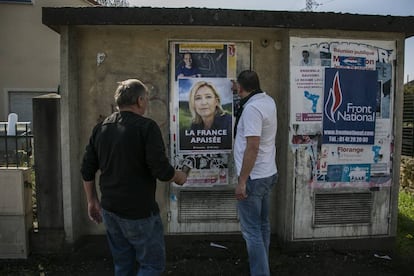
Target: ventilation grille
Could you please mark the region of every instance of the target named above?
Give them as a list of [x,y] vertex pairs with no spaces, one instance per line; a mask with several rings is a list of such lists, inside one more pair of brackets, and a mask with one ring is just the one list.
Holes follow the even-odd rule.
[[225,191],[180,191],[179,203],[178,218],[179,222],[205,222],[222,220],[231,221],[237,221],[237,210],[236,206],[237,202],[234,196],[234,190]]
[[315,193],[314,226],[341,224],[365,224],[371,222],[372,198],[372,193]]

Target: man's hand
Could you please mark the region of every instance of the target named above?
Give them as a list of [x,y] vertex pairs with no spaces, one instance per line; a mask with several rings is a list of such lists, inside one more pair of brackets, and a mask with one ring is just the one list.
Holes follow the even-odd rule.
[[246,193],[246,182],[242,181],[239,178],[239,181],[235,189],[235,196],[237,200],[242,200],[246,199],[248,195]]
[[175,174],[172,180],[173,182],[179,185],[183,185],[187,180],[187,174],[182,171],[177,170],[176,169]]
[[102,218],[101,207],[97,194],[94,180],[88,181],[83,181],[86,197],[88,205],[88,216],[91,221],[93,221],[98,224],[102,222]]
[[89,219],[97,224],[101,223],[102,221],[101,207],[100,203],[98,199],[94,199],[89,202],[88,203],[88,215]]

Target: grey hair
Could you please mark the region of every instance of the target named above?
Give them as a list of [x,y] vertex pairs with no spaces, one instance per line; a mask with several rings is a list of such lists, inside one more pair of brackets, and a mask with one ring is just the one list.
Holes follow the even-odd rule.
[[148,90],[147,88],[140,80],[136,79],[128,79],[117,83],[119,84],[115,92],[114,98],[116,103],[118,107],[121,107],[133,105],[137,103],[139,97],[145,96],[145,94]]

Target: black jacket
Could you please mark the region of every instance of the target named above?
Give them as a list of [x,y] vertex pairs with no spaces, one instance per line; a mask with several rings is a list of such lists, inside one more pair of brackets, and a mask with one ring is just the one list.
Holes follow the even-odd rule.
[[156,180],[166,181],[171,179],[174,175],[175,170],[170,164],[165,153],[165,148],[160,130],[157,124],[152,120],[127,111],[113,113],[101,123],[95,126],[84,155],[81,170],[84,181],[94,181],[97,170],[102,171],[99,180],[101,195],[101,204],[104,209],[113,212],[122,217],[132,219],[136,219],[148,217],[153,212],[159,211],[158,206],[155,200]]

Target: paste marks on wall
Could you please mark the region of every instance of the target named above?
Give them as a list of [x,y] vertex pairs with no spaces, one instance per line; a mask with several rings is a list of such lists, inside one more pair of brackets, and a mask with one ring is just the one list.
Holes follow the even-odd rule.
[[167,93],[161,95],[158,87],[153,83],[149,81],[144,80],[149,92],[149,105],[147,110],[146,115],[156,121],[160,127],[162,129],[168,126],[168,100]]
[[[168,120],[168,104],[167,95],[164,96],[160,95],[158,87],[152,83],[144,80],[143,82],[147,86],[149,93],[149,104],[145,116],[150,118],[157,122],[161,129],[167,126]],[[97,118],[95,122],[101,122],[110,114],[117,110],[116,104],[114,103],[109,105],[109,108],[105,108],[108,113],[104,114],[100,113]]]

